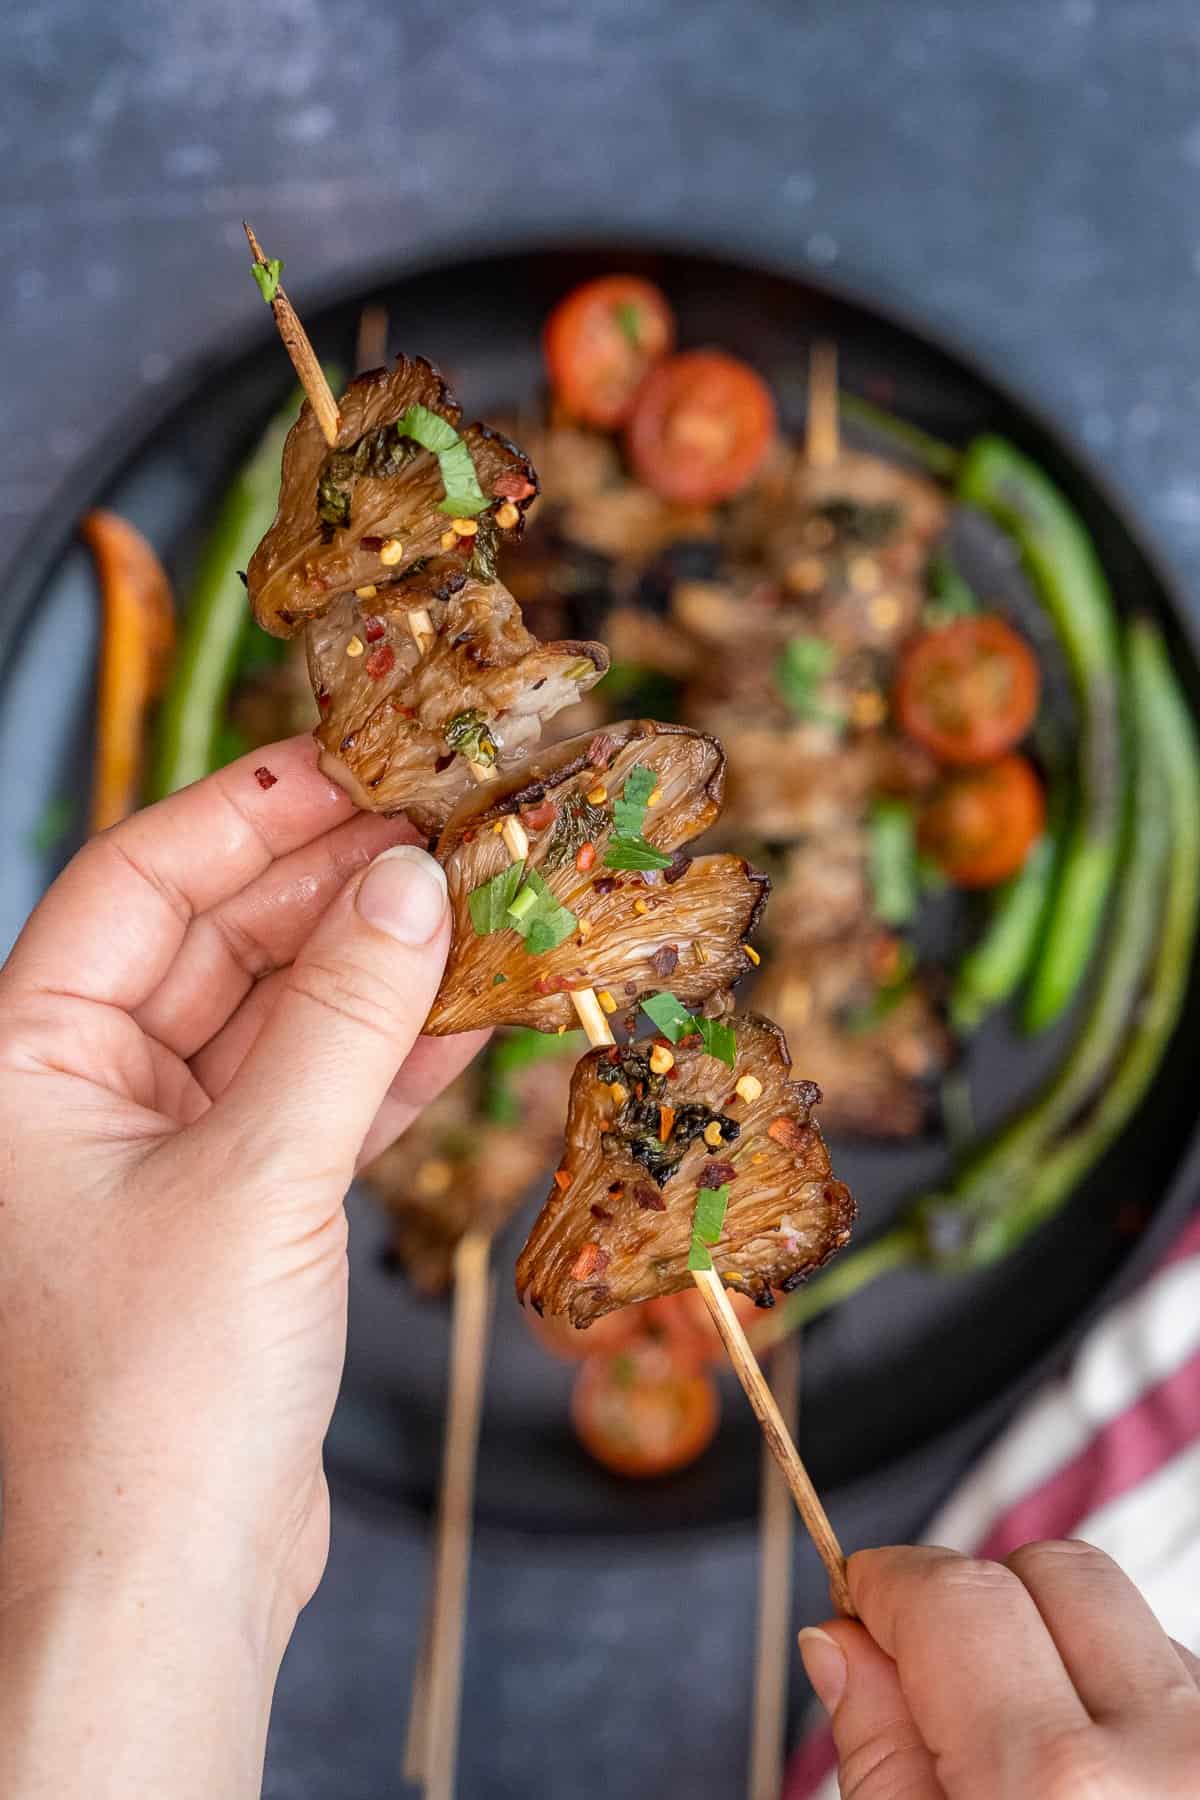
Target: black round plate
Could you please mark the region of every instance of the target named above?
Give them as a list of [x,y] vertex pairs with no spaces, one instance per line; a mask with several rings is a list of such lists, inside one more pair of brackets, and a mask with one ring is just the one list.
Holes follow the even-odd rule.
[[[677,307],[684,345],[717,343],[748,357],[772,380],[786,422],[802,417],[807,348],[816,335],[838,341],[843,383],[956,443],[988,427],[1016,439],[1061,483],[1090,528],[1123,610],[1146,608],[1162,620],[1193,705],[1200,704],[1200,673],[1182,606],[1103,483],[1032,411],[962,356],[847,293],[705,255],[624,245],[511,252],[369,282],[310,312],[309,325],[321,356],[349,366],[360,306],[372,300],[388,307],[392,347],[427,353],[445,369],[472,417],[510,411],[540,389],[539,330],[550,304],[578,279],[628,267],[659,281]],[[1190,1201],[1179,1173],[1194,1125],[1180,1070],[1200,1052],[1200,998],[1195,985],[1171,1057],[1136,1122],[1055,1220],[1003,1265],[953,1283],[916,1273],[891,1278],[813,1327],[806,1340],[802,1451],[824,1491],[887,1479],[890,1466],[971,1420],[998,1420],[1040,1368],[1153,1252]],[[72,537],[78,512],[101,501],[131,516],[157,544],[183,591],[215,500],[291,380],[284,356],[265,328],[239,354],[210,358],[80,471],[18,560],[0,605],[0,757],[11,772],[0,830],[0,950],[71,845],[71,835],[49,852],[30,847],[48,802],[65,798],[82,826],[96,629],[90,572]],[[537,1531],[618,1532],[712,1524],[752,1516],[757,1505],[758,1430],[731,1380],[719,1441],[693,1469],[667,1482],[637,1485],[606,1477],[575,1447],[566,1415],[572,1370],[549,1359],[528,1336],[513,1298],[510,1268],[528,1212],[498,1247],[496,1317],[479,1474],[480,1517]],[[353,1197],[350,1352],[327,1458],[334,1483],[424,1506],[436,1482],[448,1339],[448,1307],[416,1300],[381,1264],[385,1230],[361,1195]],[[837,1166],[859,1197],[859,1239],[879,1229],[906,1196],[936,1181],[947,1165],[946,1144],[935,1138],[904,1147],[834,1146]],[[972,1050],[970,1071],[980,1122],[987,1125],[1033,1088],[1060,1054],[1070,1026],[1033,1046],[999,1021]],[[991,591],[1022,583],[1015,565],[992,557],[985,575]],[[794,1044],[798,1073],[820,1079]]]

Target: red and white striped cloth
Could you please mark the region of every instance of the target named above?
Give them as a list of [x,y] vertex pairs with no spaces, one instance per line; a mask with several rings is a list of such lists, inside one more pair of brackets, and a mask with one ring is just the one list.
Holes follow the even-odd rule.
[[[1193,1648],[1200,1648],[1200,1221],[1197,1214],[1143,1286],[1096,1323],[1065,1372],[1031,1398],[928,1527],[924,1541],[1000,1560],[1027,1542],[1070,1536],[1082,1538],[1109,1553],[1140,1588],[1169,1634]],[[828,1728],[820,1723],[804,1740],[789,1764],[783,1800],[837,1800],[836,1760]]]

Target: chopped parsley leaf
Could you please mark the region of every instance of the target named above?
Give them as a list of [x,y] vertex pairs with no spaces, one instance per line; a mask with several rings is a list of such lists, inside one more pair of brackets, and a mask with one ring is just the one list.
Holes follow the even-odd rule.
[[885,924],[896,926],[909,922],[916,912],[919,898],[919,882],[916,841],[912,809],[903,801],[880,799],[872,806],[868,822],[869,837],[868,874],[875,914]]
[[621,795],[614,801],[613,809],[614,827],[616,834],[623,837],[636,837],[641,835],[649,798],[658,784],[656,773],[642,764],[635,764],[628,772]]
[[607,845],[604,858],[604,867],[619,870],[664,870],[671,867],[674,858],[656,848],[642,837],[630,837],[614,836]]
[[521,884],[525,865],[523,861],[510,864],[494,877],[473,889],[468,896],[468,905],[473,927],[477,935],[487,935],[509,927],[508,910]]
[[522,886],[510,903],[506,921],[524,940],[527,951],[533,955],[541,954],[558,946],[578,928],[578,918],[557,900],[538,871],[530,868]]
[[641,1009],[671,1043],[677,1043],[688,1036],[699,1033],[707,1053],[733,1068],[736,1057],[736,1032],[726,1021],[694,1015],[670,992],[660,992],[641,1002]]
[[716,1189],[703,1188],[697,1193],[693,1222],[692,1239],[688,1259],[688,1269],[693,1272],[712,1270],[711,1248],[718,1243],[723,1229],[729,1198],[729,1187],[727,1183]]
[[400,436],[410,438],[437,456],[446,497],[439,505],[439,511],[461,517],[472,517],[485,510],[490,503],[480,487],[469,448],[454,427],[441,416],[420,404],[413,404],[397,422],[396,429]]
[[820,695],[820,684],[830,673],[836,660],[836,653],[832,644],[820,637],[800,634],[790,638],[774,664],[773,676],[776,689],[784,703],[798,719],[841,725],[845,717],[839,709],[828,704]]
[[264,302],[269,305],[273,304],[278,290],[283,264],[281,259],[268,259],[265,263],[254,261],[251,265],[251,272],[260,290]]
[[637,763],[628,772],[621,795],[613,803],[614,834],[605,850],[604,863],[606,867],[621,870],[667,869],[674,859],[648,842],[643,835],[642,829],[649,800],[659,783],[655,771]]

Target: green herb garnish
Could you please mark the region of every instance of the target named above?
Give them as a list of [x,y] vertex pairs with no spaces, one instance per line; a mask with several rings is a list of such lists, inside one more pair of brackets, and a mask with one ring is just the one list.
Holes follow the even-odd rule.
[[901,801],[881,799],[873,803],[868,820],[869,841],[868,874],[875,914],[884,923],[895,926],[909,922],[917,910],[919,891],[915,830],[911,808]]
[[500,972],[493,976],[492,985],[494,987],[501,985],[507,982],[508,978],[504,973]]
[[446,496],[437,510],[455,516],[472,517],[484,510],[490,503],[480,487],[469,449],[455,428],[437,414],[420,404],[413,404],[396,424],[399,436],[411,439],[437,456]]
[[823,638],[807,635],[798,635],[790,638],[774,664],[773,677],[777,692],[790,711],[801,720],[840,725],[844,723],[844,715],[841,709],[826,702],[820,694],[820,686],[835,664],[836,652],[832,644]]
[[620,796],[614,801],[613,810],[614,829],[618,836],[636,837],[641,835],[649,798],[658,784],[656,773],[642,764],[634,764],[629,771]]
[[614,834],[606,849],[604,863],[606,867],[621,870],[667,869],[671,866],[673,858],[649,843],[643,835],[642,830],[649,799],[658,784],[657,773],[643,765],[635,764],[628,773],[620,796],[614,801],[613,810]]
[[269,305],[273,304],[278,290],[283,264],[282,259],[268,259],[261,263],[256,260],[251,265],[251,272],[260,290],[263,300]]
[[509,927],[508,910],[521,884],[525,865],[523,861],[513,863],[492,878],[473,889],[468,896],[468,905],[473,927],[477,935],[487,935]]
[[638,307],[630,301],[623,301],[616,304],[614,311],[618,326],[627,343],[636,350],[641,348],[640,331],[640,313]]
[[604,867],[617,870],[662,870],[671,867],[674,858],[657,849],[642,838],[626,838],[615,836],[610,840],[605,852]]
[[472,709],[457,715],[448,722],[444,729],[445,742],[453,752],[486,767],[492,766],[497,759],[498,747],[485,718],[478,710]]
[[577,916],[561,905],[537,870],[530,869],[523,884],[509,905],[507,922],[524,940],[526,949],[530,955],[541,954],[558,946],[578,928]]
[[733,1069],[736,1059],[736,1034],[734,1028],[724,1020],[707,1018],[701,1015],[696,1017],[695,1023],[708,1054]]
[[711,1248],[718,1243],[723,1229],[729,1198],[729,1187],[727,1183],[716,1189],[703,1188],[697,1193],[693,1222],[692,1238],[687,1268],[692,1272],[712,1270]]
[[641,1002],[640,1009],[673,1044],[697,1030],[694,1017],[672,993],[664,991],[654,994]]
[[726,1021],[694,1015],[670,992],[660,992],[641,1002],[641,1009],[671,1043],[677,1043],[688,1036],[699,1033],[707,1053],[733,1068],[736,1058],[736,1032]]
[[351,446],[331,451],[319,475],[317,491],[317,515],[328,539],[334,528],[348,526],[351,518],[351,484],[361,475],[385,480],[397,474],[412,457],[413,452],[408,442],[397,436],[393,428],[385,425],[367,432]]

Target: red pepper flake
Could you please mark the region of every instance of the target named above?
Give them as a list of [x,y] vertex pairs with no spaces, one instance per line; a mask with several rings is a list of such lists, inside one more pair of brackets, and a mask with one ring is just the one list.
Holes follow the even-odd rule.
[[609,733],[599,733],[589,743],[587,755],[589,764],[598,769],[607,769],[617,748],[616,740]]
[[557,1187],[564,1192],[571,1186],[572,1178],[569,1172],[564,1169],[560,1169],[555,1172],[554,1181]]
[[589,841],[582,844],[575,858],[575,867],[578,873],[587,873],[594,865],[596,858],[596,845]]
[[570,1270],[571,1279],[581,1282],[603,1273],[611,1262],[611,1254],[596,1242],[589,1242],[584,1244]]
[[390,644],[382,644],[370,654],[364,665],[366,674],[373,680],[383,679],[394,668],[396,660],[395,652]]
[[363,619],[363,634],[367,643],[375,643],[384,637],[386,630],[385,622],[378,617],[374,616]]
[[786,1115],[779,1115],[767,1128],[767,1136],[786,1149],[794,1153],[798,1153],[806,1148],[810,1135],[810,1131],[793,1118]]
[[611,1213],[603,1207],[594,1203],[590,1205],[589,1210],[592,1216],[601,1222],[611,1222],[613,1217]]
[[607,1190],[610,1196],[618,1197],[624,1192],[624,1182],[619,1179],[610,1184]]
[[361,548],[369,552],[376,553],[382,549],[385,540],[380,536],[368,535],[360,539]]
[[606,1052],[606,1059],[610,1065],[615,1066],[620,1063],[622,1053],[619,1047],[614,1046]]
[[522,475],[516,472],[506,472],[497,475],[492,484],[492,496],[519,501],[529,498],[535,491],[533,484]]
[[676,1116],[674,1107],[664,1105],[659,1105],[659,1137],[661,1142],[666,1143],[670,1137]]
[[521,816],[528,828],[537,831],[545,829],[553,823],[557,816],[557,806],[551,799],[545,799],[524,809]]
[[699,1186],[706,1188],[715,1188],[732,1182],[736,1177],[737,1172],[733,1164],[727,1161],[709,1161],[704,1166]]
[[652,965],[657,975],[661,978],[665,978],[671,975],[677,966],[679,959],[678,947],[674,944],[664,944],[656,951],[651,958]]
[[613,877],[602,877],[593,881],[592,886],[597,895],[605,896],[613,892],[620,884]]
[[317,693],[316,698],[319,709],[323,711],[328,709],[331,703],[331,695],[327,688],[322,687]]
[[634,1199],[644,1209],[659,1212],[665,1212],[666,1208],[665,1202],[657,1187],[646,1181],[639,1181],[635,1186],[633,1191]]
[[668,885],[672,885],[683,877],[691,865],[693,859],[681,850],[677,850],[669,867],[661,872],[663,882]]
[[276,785],[278,778],[264,764],[254,771],[255,778],[259,786],[265,791]]

